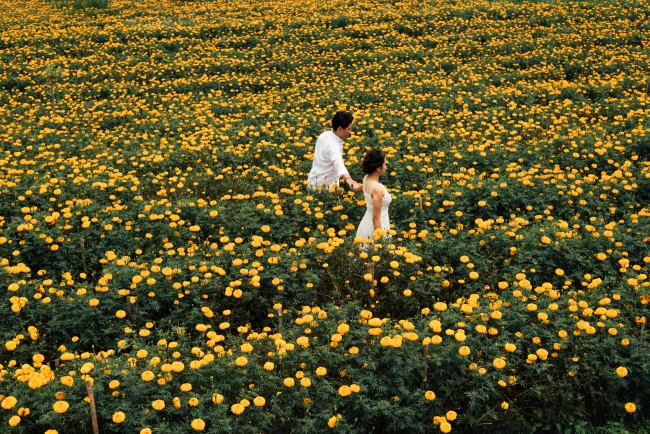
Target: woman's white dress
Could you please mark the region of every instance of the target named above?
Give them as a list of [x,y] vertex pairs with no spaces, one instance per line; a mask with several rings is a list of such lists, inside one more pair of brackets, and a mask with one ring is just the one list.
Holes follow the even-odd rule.
[[383,185],[373,181],[368,182],[365,176],[363,182],[363,190],[366,202],[366,212],[358,227],[356,235],[364,239],[373,239],[374,228],[373,219],[373,199],[370,193],[377,183],[380,185],[384,191],[380,216],[381,228],[387,232],[390,228],[390,224],[388,210],[389,206],[392,201],[392,198]]

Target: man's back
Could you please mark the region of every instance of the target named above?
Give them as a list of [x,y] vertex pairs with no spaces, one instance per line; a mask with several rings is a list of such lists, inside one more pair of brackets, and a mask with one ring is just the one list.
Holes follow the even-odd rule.
[[324,131],[318,138],[315,145],[312,167],[309,176],[310,186],[315,187],[325,184],[334,184],[338,186],[339,179],[348,172],[344,164],[342,152],[342,141],[333,131]]

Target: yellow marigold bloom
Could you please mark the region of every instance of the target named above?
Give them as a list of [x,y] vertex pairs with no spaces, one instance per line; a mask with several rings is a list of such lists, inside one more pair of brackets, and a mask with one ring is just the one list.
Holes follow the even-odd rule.
[[358,354],[359,350],[357,347],[351,347],[349,350],[350,354],[354,355]]
[[141,375],[142,380],[146,382],[150,382],[151,381],[155,378],[155,374],[151,371],[147,370],[148,371],[144,371]]
[[543,349],[538,349],[536,352],[537,356],[542,360],[547,360],[548,356],[548,351],[542,348]]
[[493,363],[494,367],[498,369],[502,369],[506,366],[506,362],[505,360],[501,358],[498,358],[493,361]]
[[474,280],[478,279],[479,275],[477,272],[473,271],[469,273],[469,277]]
[[316,375],[321,376],[325,376],[327,373],[327,369],[323,367],[318,367],[315,372],[316,372]]
[[21,419],[19,416],[15,415],[9,419],[8,424],[13,427],[17,426],[20,423]]
[[198,405],[199,404],[199,400],[195,397],[192,397],[188,402],[189,405],[194,407]]
[[120,411],[113,413],[112,419],[114,423],[120,423],[124,422],[125,418],[125,413],[121,411]]
[[446,419],[449,421],[454,421],[457,417],[457,413],[451,410],[446,413]]
[[620,365],[617,369],[616,367],[616,374],[620,377],[624,377],[628,375],[628,371],[625,367],[621,366]]
[[511,343],[506,343],[504,346],[505,350],[508,352],[512,352],[516,351],[516,345]]
[[350,329],[349,325],[345,323],[341,323],[343,324],[339,324],[337,328],[337,333],[341,335],[343,335],[349,331]]
[[443,302],[436,302],[433,307],[434,307],[435,310],[443,312],[442,311],[447,311],[447,304]]
[[188,392],[192,390],[192,385],[189,383],[184,383],[180,386],[180,390],[183,392]]
[[284,379],[283,384],[287,387],[292,387],[295,385],[295,381],[293,378],[289,377]]
[[272,371],[274,368],[274,363],[270,362],[266,362],[263,367],[264,367],[264,369],[268,371]]
[[296,341],[297,344],[304,348],[310,347],[309,346],[309,338],[305,336],[300,336]]
[[205,427],[205,423],[202,419],[198,418],[196,419],[195,419],[191,422],[191,426],[194,430],[199,431],[203,430]]
[[342,385],[338,390],[339,395],[343,397],[346,397],[350,395],[351,394],[351,390],[349,386],[345,385]]
[[212,398],[212,402],[215,404],[220,404],[222,403],[224,399],[223,395],[217,393],[213,393]]
[[625,338],[621,340],[621,344],[624,346],[628,346],[629,344],[629,340]]
[[626,412],[631,413],[636,411],[636,407],[634,403],[629,402],[625,404],[625,408]]
[[334,428],[336,425],[338,420],[336,416],[331,416],[328,421],[328,425],[330,428]]
[[235,415],[239,415],[243,413],[245,409],[245,408],[242,404],[238,403],[231,405],[231,410]]
[[451,426],[448,422],[444,421],[440,423],[440,428],[441,432],[445,433],[449,433],[451,430]]
[[53,408],[54,412],[60,414],[64,413],[68,410],[69,406],[69,404],[65,401],[58,401],[53,404]]
[[241,351],[247,353],[249,353],[253,351],[253,346],[249,343],[247,342],[241,345]]
[[350,390],[354,393],[359,393],[360,391],[360,386],[356,384],[351,384],[350,386]]
[[509,404],[508,403],[504,401],[503,403],[502,401],[501,407],[502,409],[507,410],[509,408]]
[[311,385],[311,380],[308,378],[306,377],[304,377],[300,379],[300,383],[302,387],[310,387]]
[[160,411],[164,409],[165,408],[165,404],[163,400],[156,400],[152,402],[152,408],[153,408],[158,411]]
[[399,268],[399,263],[396,261],[391,261],[390,264],[389,264],[391,268],[395,269]]
[[469,347],[467,346],[461,346],[458,351],[458,353],[462,356],[467,356],[469,355],[471,351]]
[[264,397],[258,396],[257,397],[253,399],[253,404],[258,407],[260,407],[264,406],[266,402]]
[[108,385],[110,389],[114,389],[120,386],[120,382],[117,380],[112,380]]
[[555,274],[558,276],[563,276],[565,274],[564,270],[560,269],[562,268],[558,268],[555,270]]
[[430,391],[426,391],[424,395],[425,399],[430,400],[430,401],[434,400],[436,396],[434,392],[429,390]]
[[151,429],[147,427],[148,428],[142,428],[144,429],[140,430],[139,434],[152,434],[152,430]]

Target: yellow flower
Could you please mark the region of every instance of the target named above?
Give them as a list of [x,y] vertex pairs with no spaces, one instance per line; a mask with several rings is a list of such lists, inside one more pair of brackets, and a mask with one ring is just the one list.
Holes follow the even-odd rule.
[[255,406],[260,407],[264,406],[266,402],[264,397],[258,396],[252,400]]
[[124,422],[125,418],[125,413],[121,411],[120,411],[113,413],[112,419],[114,423],[119,423],[117,424]]
[[555,271],[555,274],[558,276],[563,276],[565,274],[564,270],[563,270],[559,268],[558,267]]
[[213,393],[212,398],[212,402],[215,404],[220,404],[222,403],[224,399],[223,395],[217,393]]
[[634,403],[629,402],[625,404],[625,408],[626,412],[631,413],[636,411],[636,407]]
[[628,371],[625,367],[619,366],[620,367],[616,368],[616,372],[619,377],[624,377],[628,375]]
[[285,378],[283,384],[287,387],[292,387],[295,385],[295,381],[293,378],[287,377],[289,378]]
[[58,401],[53,404],[53,408],[54,412],[60,414],[64,413],[68,410],[69,406],[69,404],[65,401]]
[[155,378],[155,374],[151,371],[147,370],[148,371],[144,371],[141,375],[142,380],[146,382],[150,382],[151,381]]
[[467,346],[461,346],[458,351],[458,353],[462,356],[467,356],[469,355],[471,351],[469,347]]
[[426,399],[431,401],[435,399],[435,393],[432,391],[426,391],[424,395],[425,399]]
[[163,400],[156,400],[152,402],[152,408],[153,408],[158,411],[160,411],[164,409],[165,408],[165,404]]
[[334,428],[336,425],[338,420],[336,416],[331,416],[328,421],[328,425],[330,428]]
[[196,419],[194,419],[191,423],[191,427],[195,430],[200,431],[204,429],[205,427],[205,423],[202,419],[198,418]]
[[496,358],[498,359],[494,359],[493,364],[496,369],[502,369],[506,366],[506,362],[505,360],[501,358]]
[[183,392],[187,392],[186,393],[192,390],[192,385],[189,383],[184,383],[180,386],[180,390]]
[[339,395],[343,397],[346,397],[350,395],[351,394],[351,390],[349,386],[345,385],[342,385],[338,390]]
[[449,421],[454,421],[457,417],[457,413],[451,410],[446,413],[446,419]]
[[501,407],[502,409],[507,410],[509,408],[509,404],[508,403],[504,401],[503,403],[502,401]]
[[[112,380],[108,385],[110,389],[114,389],[120,386],[120,382],[117,380]],[[61,380],[63,383],[63,378]],[[67,377],[70,378],[72,377]]]
[[7,410],[11,409],[17,404],[17,400],[15,397],[11,396],[7,396],[7,397],[3,399],[0,405],[3,409]]
[[238,403],[231,405],[231,410],[235,415],[239,415],[242,414],[245,408],[244,406],[239,403]]
[[441,432],[445,433],[449,433],[451,430],[451,426],[448,422],[444,421],[440,423],[440,428]]
[[152,434],[152,430],[149,428],[142,428],[144,429],[140,430],[139,434]]
[[320,376],[324,376],[328,373],[327,372],[326,368],[322,367],[318,367],[315,372],[316,372],[316,375]]
[[15,415],[11,417],[8,422],[10,426],[14,427],[18,425],[20,423],[21,419],[19,416]]

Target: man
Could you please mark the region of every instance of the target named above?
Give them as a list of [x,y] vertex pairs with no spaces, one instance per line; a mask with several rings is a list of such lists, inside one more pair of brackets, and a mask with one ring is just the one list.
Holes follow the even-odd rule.
[[362,190],[361,186],[351,178],[348,171],[345,166],[343,158],[343,150],[342,141],[349,137],[352,128],[353,118],[351,113],[343,111],[338,111],[333,117],[331,122],[332,126],[332,130],[323,132],[318,138],[315,145],[313,162],[309,177],[309,188],[316,188],[326,184],[333,187],[338,187],[340,178],[343,178],[353,191],[358,192]]

